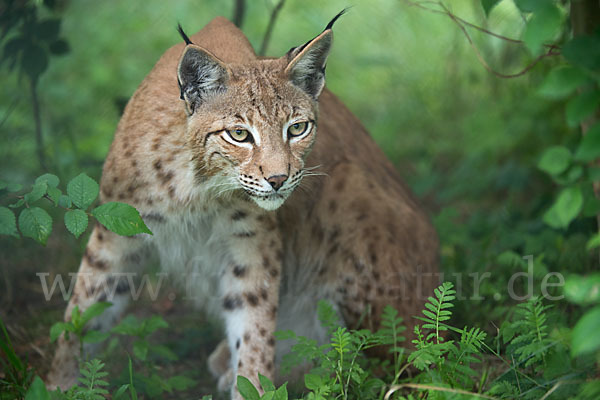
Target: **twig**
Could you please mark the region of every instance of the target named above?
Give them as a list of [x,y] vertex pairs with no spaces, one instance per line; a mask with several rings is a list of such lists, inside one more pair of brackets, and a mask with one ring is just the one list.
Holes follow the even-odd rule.
[[243,23],[246,9],[246,4],[245,0],[235,0],[234,11],[232,21],[238,28],[241,28]]
[[266,52],[272,33],[277,17],[285,2],[285,0],[279,0],[273,9],[270,18],[263,40],[262,44],[259,51],[259,56],[264,56]]
[[[465,25],[476,29],[503,40],[523,45],[522,41],[506,37],[492,32],[462,19],[451,12],[442,2],[428,1],[415,2],[411,0],[403,0],[408,4],[428,11],[434,13],[445,15],[451,18],[458,26],[466,37],[478,60],[483,67],[489,72],[501,78],[515,78],[524,75],[542,60],[547,57],[560,55],[561,53],[557,51],[558,46],[554,45],[544,45],[548,48],[547,52],[535,58],[533,62],[524,67],[521,71],[513,74],[503,74],[493,69],[485,60],[466,29]],[[443,11],[427,7],[423,4],[433,4],[441,7]]]

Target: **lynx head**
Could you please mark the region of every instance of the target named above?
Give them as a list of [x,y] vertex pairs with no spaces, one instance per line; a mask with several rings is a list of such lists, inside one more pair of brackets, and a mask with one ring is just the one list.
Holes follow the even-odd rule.
[[315,139],[318,113],[317,100],[324,86],[326,60],[332,43],[332,24],[343,12],[335,17],[321,34],[303,45],[292,49],[280,59],[257,59],[241,64],[227,64],[207,50],[195,45],[182,33],[187,45],[178,65],[178,79],[187,114],[188,141],[192,148],[198,175],[205,177],[218,177],[221,191],[242,190],[261,207],[267,210],[278,209],[299,184],[305,172],[305,160]]

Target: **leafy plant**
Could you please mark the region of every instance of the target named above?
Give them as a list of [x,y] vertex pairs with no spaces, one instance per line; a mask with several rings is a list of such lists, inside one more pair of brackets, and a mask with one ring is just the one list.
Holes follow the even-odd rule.
[[50,339],[53,343],[64,331],[66,340],[70,339],[68,334],[72,333],[77,337],[80,345],[80,353],[83,358],[84,354],[84,343],[96,343],[104,341],[109,337],[108,333],[91,330],[85,330],[86,326],[90,320],[102,314],[108,308],[113,304],[106,302],[98,302],[88,307],[82,314],[76,305],[71,312],[71,319],[67,322],[58,322],[53,325],[50,330]]
[[[88,212],[87,211],[99,194],[99,186],[92,178],[82,173],[69,182],[66,189],[67,194],[63,194],[58,187],[60,181],[56,175],[44,174],[37,178],[30,191],[21,195],[13,195],[18,200],[8,206],[13,209],[22,208],[18,218],[18,226],[22,235],[33,239],[44,245],[51,233],[53,223],[52,218],[45,209],[33,205],[44,198],[55,206],[65,209],[64,222],[66,227],[75,237],[79,237],[87,229],[89,217],[93,217],[108,229],[120,235],[127,236],[143,233],[152,234],[141,218],[138,211],[128,204],[116,202],[108,202],[97,207]],[[13,212],[7,207],[0,207],[0,234],[9,235],[19,237],[17,230],[17,220]],[[21,185],[0,182],[0,191],[17,192],[21,190]]]

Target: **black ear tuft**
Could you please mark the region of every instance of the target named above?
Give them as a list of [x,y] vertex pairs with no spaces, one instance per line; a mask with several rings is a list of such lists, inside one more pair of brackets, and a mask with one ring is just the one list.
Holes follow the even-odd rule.
[[333,26],[336,21],[350,9],[350,7],[346,7],[341,11],[329,22],[324,30],[332,29]]
[[186,34],[183,29],[181,25],[181,24],[178,23],[178,25],[177,29],[179,33],[183,39],[187,46],[188,45],[193,44],[192,42]]
[[285,71],[291,83],[303,90],[314,99],[317,100],[325,84],[325,67],[327,59],[331,46],[333,38],[333,34],[331,30],[325,30],[324,32],[300,48],[294,49],[286,55],[289,61]]
[[190,115],[209,97],[226,91],[229,75],[227,67],[219,60],[207,51],[195,45],[191,45],[186,48],[178,66],[177,77],[181,92],[181,96],[186,102],[187,111]]

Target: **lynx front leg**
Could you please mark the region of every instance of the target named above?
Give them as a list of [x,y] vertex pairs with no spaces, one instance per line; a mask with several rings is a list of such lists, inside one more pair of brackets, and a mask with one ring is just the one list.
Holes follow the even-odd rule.
[[[232,262],[228,267],[221,282],[222,305],[225,316],[228,342],[230,347],[232,372],[229,376],[233,377],[232,397],[236,399],[241,398],[235,387],[235,376],[241,375],[250,379],[259,389],[258,373],[273,379],[274,371],[275,341],[273,335],[276,323],[282,256],[282,246],[274,215],[253,217],[244,213],[236,213],[233,232],[230,239],[231,246]],[[255,221],[241,221],[249,218]]]
[[[108,301],[114,304],[100,316],[92,320],[88,328],[105,331],[109,329],[120,316],[128,303],[131,295],[129,284],[131,278],[123,272],[136,270],[141,261],[142,239],[121,237],[97,225],[92,233],[80,265],[74,290],[64,316],[65,321],[70,321],[73,308],[77,305],[82,313],[91,305],[100,301]],[[47,386],[53,389],[57,387],[66,389],[75,384],[78,376],[78,360],[80,356],[80,345],[78,339],[71,334],[68,341],[62,334],[58,340],[58,346],[47,379]],[[88,345],[83,349],[86,353],[92,350]]]

